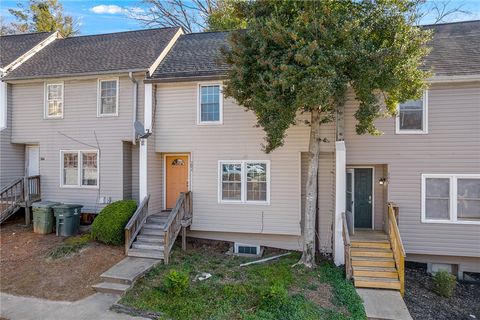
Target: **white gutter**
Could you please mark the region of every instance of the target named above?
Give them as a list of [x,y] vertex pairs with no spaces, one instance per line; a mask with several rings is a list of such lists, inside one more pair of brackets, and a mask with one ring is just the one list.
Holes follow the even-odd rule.
[[136,133],[135,128],[134,126],[137,119],[136,116],[137,116],[138,94],[138,83],[134,77],[133,72],[129,72],[129,77],[133,84],[134,84],[133,89],[133,106],[132,104],[133,111],[132,109],[133,114],[132,129],[132,144],[136,146]]
[[472,75],[464,75],[444,76],[435,76],[426,80],[429,83],[450,83],[467,82],[480,81],[480,76],[479,74],[476,74]]

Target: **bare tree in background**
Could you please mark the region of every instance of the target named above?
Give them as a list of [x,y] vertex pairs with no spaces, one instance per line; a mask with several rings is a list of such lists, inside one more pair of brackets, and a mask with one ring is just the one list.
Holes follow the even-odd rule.
[[166,27],[181,26],[185,32],[190,33],[206,29],[207,25],[206,19],[218,6],[217,0],[142,0],[141,3],[147,7],[145,13],[138,14],[132,13],[132,17],[144,23],[148,27]]
[[432,21],[432,24],[444,23],[445,22],[450,22],[455,19],[458,15],[462,15],[467,16],[473,13],[463,8],[465,7],[465,1],[441,0],[420,0],[418,1],[424,4],[418,8],[421,10],[418,13],[418,20],[419,22],[427,17],[430,17]]

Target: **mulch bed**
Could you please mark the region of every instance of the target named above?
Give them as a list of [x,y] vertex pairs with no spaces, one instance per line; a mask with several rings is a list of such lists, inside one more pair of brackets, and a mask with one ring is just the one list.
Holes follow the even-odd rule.
[[1,226],[0,231],[0,291],[12,294],[38,297],[53,300],[64,300],[73,301],[81,299],[94,293],[91,286],[102,281],[99,275],[124,258],[123,247],[113,247],[94,242],[90,242],[78,252],[58,259],[52,259],[47,256],[52,250],[63,245],[65,238],[55,236],[55,234],[43,235],[33,233],[32,229],[22,226],[23,220],[16,220]]
[[433,291],[434,286],[432,276],[427,273],[424,265],[418,264],[409,264],[405,271],[405,282],[406,286],[404,299],[414,320],[465,320],[480,319],[480,283],[471,283],[457,282],[455,293],[451,298],[445,298],[438,295]]

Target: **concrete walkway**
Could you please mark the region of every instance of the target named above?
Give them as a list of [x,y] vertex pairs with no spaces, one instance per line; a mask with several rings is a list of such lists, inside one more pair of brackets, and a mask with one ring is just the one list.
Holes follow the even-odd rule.
[[366,313],[368,319],[385,320],[413,320],[399,291],[375,289],[356,289],[358,294],[362,298]]
[[124,314],[120,314],[109,310],[110,306],[118,300],[120,296],[111,294],[97,293],[78,301],[72,302],[46,300],[37,298],[17,296],[4,293],[0,293],[0,316],[10,320],[36,320],[40,319],[47,320],[90,320],[94,319],[103,320],[125,320],[129,319],[142,320],[150,320],[150,319],[139,317],[134,317]]

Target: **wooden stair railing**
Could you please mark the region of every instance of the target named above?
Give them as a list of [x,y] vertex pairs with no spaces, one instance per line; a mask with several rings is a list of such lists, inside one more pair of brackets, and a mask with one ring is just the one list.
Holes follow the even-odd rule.
[[14,213],[19,205],[25,200],[24,189],[24,178],[18,178],[10,183],[10,184],[1,189],[0,194],[0,223],[7,219],[10,215]]
[[397,269],[400,283],[400,292],[403,297],[405,288],[405,278],[404,261],[406,256],[404,247],[401,238],[397,222],[397,219],[394,207],[397,207],[392,203],[388,203],[388,233],[392,250],[394,257],[396,269]]
[[134,240],[138,234],[146,220],[148,215],[148,206],[150,195],[149,195],[143,199],[125,227],[125,254],[128,255],[128,252]]
[[353,273],[351,261],[351,245],[346,216],[345,212],[342,212],[342,235],[344,243],[344,252],[345,266],[346,278],[348,279],[352,279]]
[[[168,263],[170,253],[176,239],[182,227],[185,229],[188,225],[188,222],[190,222],[192,217],[192,212],[191,191],[187,192],[182,192],[177,200],[175,205],[170,214],[165,224],[164,249],[164,262]],[[184,237],[185,240],[185,234]]]
[[26,184],[28,192],[28,204],[41,200],[41,192],[40,175],[36,175],[34,176],[29,176],[26,180]]

